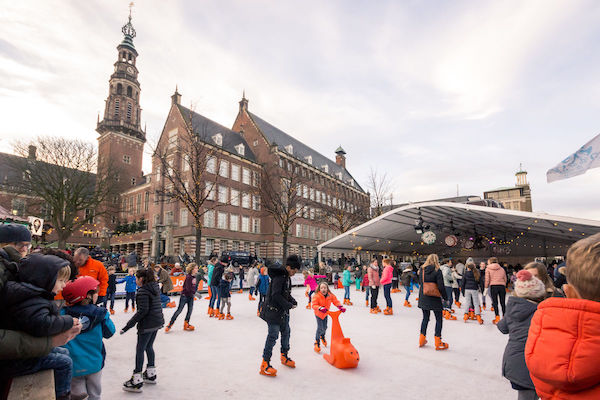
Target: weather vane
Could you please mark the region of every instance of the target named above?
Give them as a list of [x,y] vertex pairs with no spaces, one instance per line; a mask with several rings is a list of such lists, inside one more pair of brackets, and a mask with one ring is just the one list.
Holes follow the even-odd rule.
[[133,5],[134,7],[134,2],[130,2],[129,5],[129,18],[131,21],[131,16]]

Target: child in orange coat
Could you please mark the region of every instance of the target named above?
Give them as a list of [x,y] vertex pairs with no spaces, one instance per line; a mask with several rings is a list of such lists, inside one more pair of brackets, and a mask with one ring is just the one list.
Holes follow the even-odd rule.
[[567,284],[563,286],[567,298],[551,297],[541,303],[532,319],[525,349],[525,357],[528,369],[538,395],[543,399],[600,399],[600,369],[597,364],[600,357],[600,282],[600,233],[574,243],[568,250],[566,274]]
[[317,327],[314,348],[315,352],[320,352],[320,341],[326,348],[327,344],[325,338],[325,334],[327,330],[327,313],[332,302],[339,309],[343,312],[347,311],[341,304],[335,295],[331,293],[327,282],[320,282],[319,284],[317,293],[313,296],[312,305],[317,321]]

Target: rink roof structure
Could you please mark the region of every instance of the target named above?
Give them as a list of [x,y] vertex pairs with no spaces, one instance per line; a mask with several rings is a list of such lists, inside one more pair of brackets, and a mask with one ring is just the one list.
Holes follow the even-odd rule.
[[[494,256],[518,256],[539,257],[565,255],[569,246],[578,240],[600,232],[600,221],[550,215],[545,213],[525,212],[492,207],[446,202],[424,202],[402,206],[389,211],[318,246],[319,251],[332,251],[403,255],[423,255],[435,253],[441,256],[481,257]],[[416,231],[419,226],[435,234],[435,241],[430,244],[425,243],[421,234]]]

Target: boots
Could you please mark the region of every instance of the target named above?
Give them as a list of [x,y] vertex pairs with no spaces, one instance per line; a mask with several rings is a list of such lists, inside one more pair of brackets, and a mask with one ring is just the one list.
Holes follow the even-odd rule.
[[213,309],[209,307],[208,310],[207,314],[208,314],[209,317],[212,317],[212,313]]
[[469,311],[469,319],[474,320],[476,319],[475,314],[475,312],[473,311]]
[[171,330],[172,326],[172,323],[169,323],[165,328],[165,333],[167,333]]
[[480,325],[484,324],[483,323],[483,321],[481,315],[477,315],[476,318]]
[[110,314],[110,315],[114,315],[115,313],[116,312],[112,309],[109,310]]
[[225,315],[221,313],[218,314],[218,318],[219,320],[223,320],[225,319]]
[[381,312],[381,310],[377,305],[375,308],[377,312],[377,313]]
[[493,312],[495,311],[495,310],[493,306],[489,309]]
[[277,370],[272,367],[269,362],[263,359],[260,369],[260,374],[263,375],[268,376],[275,377],[277,373]]
[[124,310],[124,313],[127,313],[128,312],[128,308],[127,306]]
[[142,373],[134,373],[131,378],[127,381],[123,383],[123,390],[133,392],[142,392],[142,389],[144,382],[143,383]]
[[135,312],[135,306],[132,306],[132,312]]
[[378,312],[376,308],[371,308],[370,311],[370,313],[375,314],[379,313]]
[[192,331],[196,328],[194,326],[189,324],[188,321],[184,321],[184,331]]
[[143,374],[143,382],[149,384],[156,384],[157,382],[157,378],[156,369],[157,368],[148,366],[146,370]]
[[287,353],[281,353],[281,357],[280,359],[282,364],[286,366],[291,368],[295,368],[295,361],[294,361],[288,357]]
[[406,307],[412,307],[412,306],[408,300],[405,300],[404,305]]
[[369,302],[367,299],[366,301],[366,305],[368,308],[369,304]]
[[229,313],[228,312],[225,318],[227,320],[232,320],[235,318]]
[[493,324],[496,325],[500,320],[501,319],[499,315],[497,315],[493,321]]
[[446,310],[444,310],[443,313],[444,318],[448,320],[455,320],[457,319],[450,311]]
[[435,349],[438,350],[445,350],[449,347],[447,343],[442,342],[441,337],[436,336],[435,339]]
[[326,346],[327,348],[327,342],[324,337],[321,337],[321,342],[325,348]]
[[249,294],[249,300],[252,301],[256,300],[253,296]]
[[469,319],[469,315],[468,313],[464,313],[464,322],[466,323]]
[[306,309],[311,309],[311,303],[308,303],[306,307]]
[[485,303],[483,306],[483,310],[486,310],[486,306]]
[[457,301],[455,301],[454,304],[459,308],[461,308],[461,302]]
[[318,341],[315,341],[314,346],[314,351],[318,353],[320,353],[320,345]]
[[239,293],[243,293],[243,289],[239,289],[238,292]]
[[422,334],[420,334],[419,339],[419,347],[422,347],[427,343],[426,336]]
[[260,310],[257,310],[257,316],[260,316]]
[[347,304],[347,305],[351,306],[354,304],[349,300],[351,299],[348,299]]
[[390,307],[386,307],[386,308],[383,312],[384,315],[393,315],[393,309]]

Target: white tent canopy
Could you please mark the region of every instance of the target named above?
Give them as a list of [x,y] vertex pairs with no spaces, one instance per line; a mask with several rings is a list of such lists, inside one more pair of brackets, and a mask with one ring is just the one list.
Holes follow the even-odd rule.
[[[371,253],[385,253],[403,255],[419,255],[433,253],[441,255],[481,256],[502,255],[534,257],[564,255],[571,244],[584,237],[600,232],[600,221],[575,218],[481,206],[447,202],[425,202],[411,204],[394,209],[334,238],[319,245],[318,252],[331,251]],[[415,226],[420,219],[436,236],[435,242],[431,244],[424,243],[420,234],[416,233]],[[445,240],[450,235],[458,239],[456,245],[450,247]],[[450,237],[447,242],[452,244],[454,238]]]

